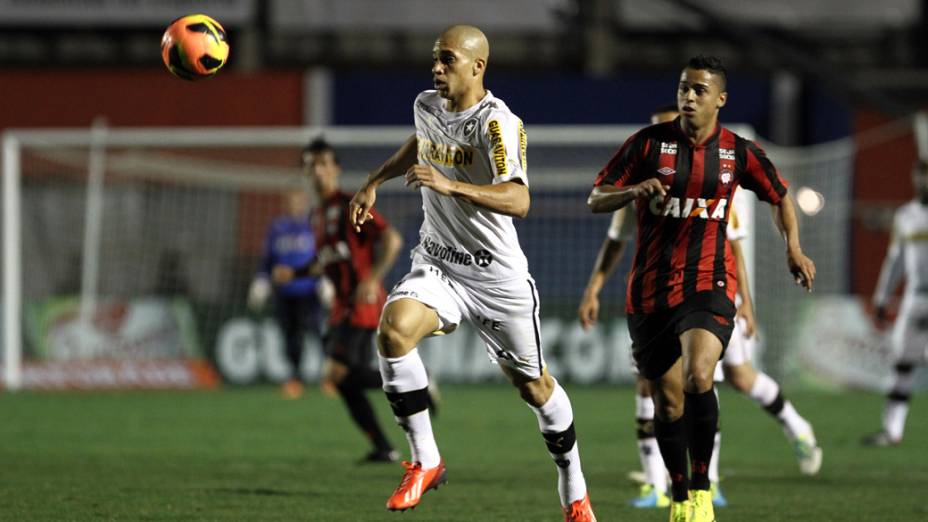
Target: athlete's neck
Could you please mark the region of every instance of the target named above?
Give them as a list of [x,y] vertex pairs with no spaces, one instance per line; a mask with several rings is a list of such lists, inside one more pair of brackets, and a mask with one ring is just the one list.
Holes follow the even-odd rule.
[[480,88],[469,90],[457,98],[448,98],[446,106],[447,110],[451,112],[463,112],[476,104],[486,96],[487,92],[483,86],[478,87]]
[[711,137],[715,130],[717,125],[717,117],[714,117],[706,124],[700,127],[695,127],[687,118],[681,118],[680,121],[681,128],[690,140],[692,144],[697,145],[702,144]]
[[318,188],[318,192],[321,200],[327,200],[334,196],[338,191],[338,186],[334,185],[330,187],[322,187]]

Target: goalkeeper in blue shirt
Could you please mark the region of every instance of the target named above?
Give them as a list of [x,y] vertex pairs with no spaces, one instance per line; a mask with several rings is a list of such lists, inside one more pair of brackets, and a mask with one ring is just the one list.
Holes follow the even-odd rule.
[[271,275],[275,266],[282,265],[295,269],[309,264],[316,258],[316,240],[309,218],[309,201],[307,193],[301,189],[292,189],[284,195],[285,213],[274,220],[268,228],[265,239],[263,254],[259,270],[249,289],[248,304],[251,309],[257,311],[263,309],[269,297],[273,296],[275,315],[285,340],[286,355],[291,367],[291,373],[281,391],[286,398],[297,398],[302,395],[303,387],[300,372],[305,332],[320,333],[320,300],[317,294],[324,286],[317,277],[307,276],[297,277],[283,284],[272,283]]

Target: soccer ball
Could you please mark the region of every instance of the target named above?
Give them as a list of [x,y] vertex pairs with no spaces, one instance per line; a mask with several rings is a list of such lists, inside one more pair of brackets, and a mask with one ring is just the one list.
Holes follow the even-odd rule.
[[162,58],[165,65],[173,75],[186,80],[196,80],[211,77],[221,69],[228,59],[229,47],[223,27],[211,17],[201,14],[194,14],[179,18],[171,23],[164,33],[161,44]]

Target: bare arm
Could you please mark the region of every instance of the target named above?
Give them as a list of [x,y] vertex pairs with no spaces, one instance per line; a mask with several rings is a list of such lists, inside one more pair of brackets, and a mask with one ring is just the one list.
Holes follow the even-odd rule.
[[591,192],[587,202],[588,206],[593,213],[611,212],[624,207],[629,203],[639,198],[649,198],[654,195],[666,196],[667,187],[663,185],[655,178],[650,178],[640,183],[624,187],[606,186],[595,187]]
[[599,309],[599,295],[605,283],[615,270],[628,242],[622,240],[615,240],[606,237],[599,251],[591,274],[582,298],[578,313],[582,326],[588,331],[598,319]]
[[741,299],[741,305],[737,310],[736,315],[742,317],[745,322],[745,333],[747,337],[753,337],[756,328],[748,276],[743,251],[739,240],[729,242],[735,259],[737,268],[736,275],[738,287],[738,292]]
[[887,307],[890,297],[896,289],[903,277],[903,255],[905,246],[898,229],[895,217],[894,217],[889,248],[882,264],[877,284],[874,291],[873,300],[876,322],[878,327],[884,327],[887,319]]
[[417,138],[413,134],[389,159],[371,173],[363,185],[354,196],[349,204],[349,221],[355,227],[356,231],[360,231],[360,226],[370,218],[369,211],[374,206],[376,199],[376,189],[387,180],[403,175],[408,169],[416,163],[417,151]]
[[799,227],[793,203],[790,196],[786,193],[779,204],[773,206],[774,221],[785,240],[787,249],[787,260],[790,271],[794,277],[796,283],[811,291],[815,275],[815,266],[811,259],[803,254],[799,240]]
[[394,227],[390,226],[381,233],[374,255],[371,271],[368,276],[359,282],[355,294],[355,300],[370,303],[376,301],[383,279],[392,267],[402,246],[402,237]]
[[413,165],[406,173],[406,185],[418,188],[427,187],[443,195],[453,197],[459,197],[469,201],[474,204],[492,211],[509,216],[522,218],[527,215],[530,205],[530,198],[528,188],[519,180],[487,185],[476,185],[449,179],[430,165]]
[[400,251],[403,243],[402,236],[394,227],[391,226],[384,230],[378,243],[374,258],[370,277],[376,278],[379,282],[383,279],[393,266]]

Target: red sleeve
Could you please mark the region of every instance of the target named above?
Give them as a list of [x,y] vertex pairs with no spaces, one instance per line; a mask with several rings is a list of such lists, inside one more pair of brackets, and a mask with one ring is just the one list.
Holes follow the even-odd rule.
[[650,141],[639,132],[629,137],[619,150],[598,174],[594,183],[594,187],[605,185],[611,185],[622,187],[639,182],[637,171],[637,167],[647,155],[650,147]]
[[752,141],[746,139],[746,167],[740,182],[742,186],[754,192],[758,198],[774,205],[778,205],[787,192],[788,183],[783,179],[772,163],[767,157],[762,148]]

